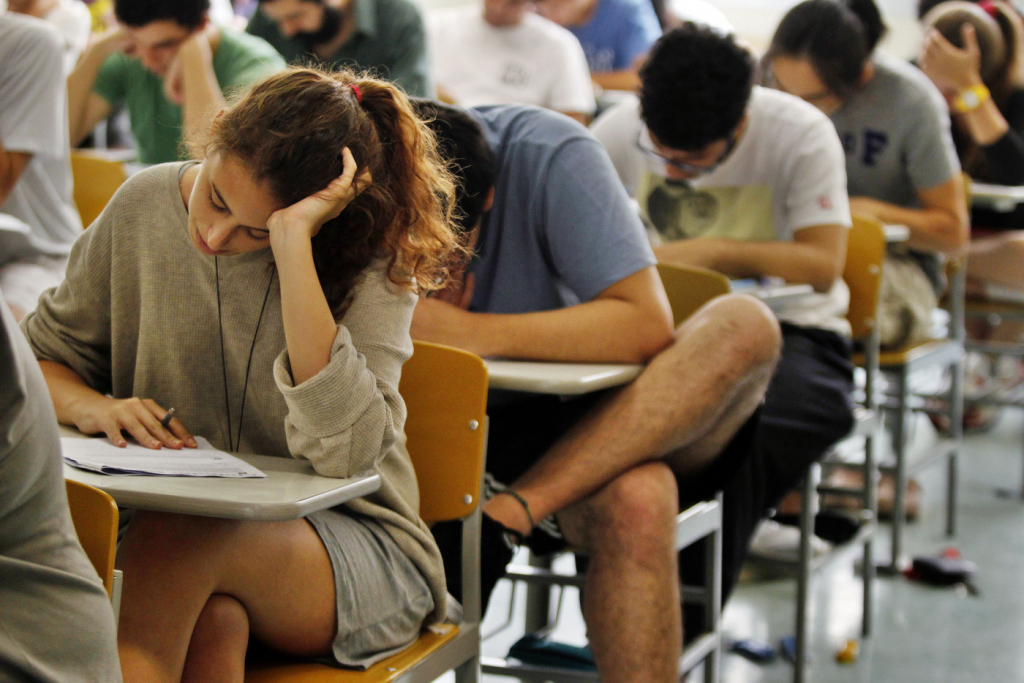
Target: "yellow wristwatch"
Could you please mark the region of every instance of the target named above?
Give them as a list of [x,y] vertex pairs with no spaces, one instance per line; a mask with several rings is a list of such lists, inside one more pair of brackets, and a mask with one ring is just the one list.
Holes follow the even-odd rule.
[[965,89],[961,90],[953,102],[953,108],[958,113],[968,113],[978,108],[988,100],[991,96],[989,89],[984,84],[978,84]]

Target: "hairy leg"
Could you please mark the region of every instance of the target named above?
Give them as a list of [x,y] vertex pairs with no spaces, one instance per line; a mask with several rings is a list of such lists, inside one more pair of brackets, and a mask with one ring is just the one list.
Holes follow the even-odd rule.
[[220,594],[232,597],[245,609],[251,634],[275,649],[298,655],[324,654],[330,650],[336,627],[335,588],[330,560],[316,532],[303,520],[275,523],[238,521],[139,511],[129,526],[120,548],[117,565],[125,574],[118,640],[123,673],[126,681],[179,681],[182,675],[192,635],[212,596]]
[[611,683],[633,681],[667,682],[678,680],[678,664],[682,640],[680,611],[672,606],[680,604],[674,539],[675,519],[678,508],[675,477],[664,463],[651,462],[626,471],[586,499],[559,513],[558,518],[565,537],[575,547],[586,549],[591,554],[583,602],[588,635],[603,682]]
[[[637,380],[592,410],[512,486],[528,501],[535,519],[546,517],[587,496],[622,473],[642,463],[667,458],[677,476],[687,476],[707,466],[759,404],[779,353],[780,333],[773,314],[762,303],[748,296],[722,296],[699,310],[678,328],[675,343],[652,360]],[[528,526],[521,506],[511,496],[495,496],[483,508],[487,514],[511,528],[525,532]]]
[[243,605],[234,598],[223,594],[216,594],[211,596],[200,614],[192,633],[181,681],[185,683],[202,683],[215,680],[225,683],[242,683],[244,676],[245,659],[249,636],[248,616]]

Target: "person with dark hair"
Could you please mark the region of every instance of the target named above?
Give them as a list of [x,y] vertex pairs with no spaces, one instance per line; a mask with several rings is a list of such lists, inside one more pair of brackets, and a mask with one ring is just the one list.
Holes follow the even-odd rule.
[[411,0],[259,0],[258,8],[248,23],[247,32],[265,39],[279,51],[290,64],[318,61],[332,68],[341,67],[370,70],[378,77],[397,83],[409,96],[430,97],[433,92],[428,60],[424,23],[420,12]]
[[966,197],[951,134],[948,114],[938,91],[916,67],[874,52],[885,28],[874,0],[808,0],[792,8],[781,21],[763,60],[764,75],[775,87],[810,102],[830,117],[843,143],[851,210],[889,223],[906,225],[910,232],[907,242],[890,246],[882,278],[879,329],[882,346],[894,348],[930,339],[931,315],[945,286],[940,255],[960,254],[968,240]]
[[209,0],[115,0],[115,12],[120,26],[101,35],[89,46],[68,78],[69,126],[72,147],[77,145],[118,105],[125,104],[141,162],[150,164],[174,161],[183,157],[183,134],[208,125],[207,117],[225,105],[225,94],[285,67],[282,58],[263,40],[214,25],[208,18]]
[[[972,3],[952,1],[941,3],[925,16],[926,37],[919,60],[922,69],[944,95],[952,115],[954,139],[965,170],[976,180],[1005,185],[1024,185],[1024,71],[1021,67],[1024,50],[1024,22],[1012,7],[1002,3]],[[972,294],[983,295],[990,289],[1024,290],[1024,230],[1024,208],[1003,215],[990,210],[973,209],[971,223],[973,232],[968,261],[968,286]]]
[[666,33],[654,46],[642,71],[640,96],[621,103],[594,122],[594,135],[606,146],[624,184],[653,226],[654,253],[660,261],[706,267],[736,278],[773,277],[814,286],[814,293],[776,310],[784,338],[782,355],[765,398],[755,448],[760,474],[754,479],[736,479],[725,489],[726,546],[733,574],[725,575],[725,595],[732,587],[758,521],[852,425],[853,368],[850,362],[850,329],[845,317],[850,293],[841,278],[850,219],[841,143],[826,116],[796,97],[752,85],[755,59],[737,40],[709,28],[689,23]]
[[634,91],[638,84],[637,72],[648,50],[661,33],[661,27],[655,9],[649,0],[541,0],[536,3],[538,13],[571,31],[576,36],[583,47],[594,83],[604,90]]
[[408,328],[418,295],[444,285],[446,266],[461,249],[450,225],[455,186],[437,153],[433,135],[416,117],[402,91],[388,83],[351,73],[293,68],[258,82],[191,141],[197,161],[158,165],[131,177],[73,248],[65,283],[47,293],[22,325],[45,376],[59,421],[125,446],[124,432],[149,449],[195,447],[197,434],[222,450],[308,460],[322,476],[342,477],[373,470],[383,478],[377,493],[288,523],[250,522],[135,510],[119,546],[118,563],[126,574],[117,638],[125,680],[242,680],[249,638],[278,651],[361,668],[400,650],[418,637],[422,625],[445,618],[446,594],[442,561],[428,529],[419,517],[416,479],[403,439],[405,407],[398,390],[401,368],[413,350]]
[[[434,130],[455,174],[467,182],[466,196],[486,199],[460,208],[468,243],[478,245],[466,273],[438,296],[421,300],[413,316],[412,337],[453,345],[485,356],[570,362],[649,362],[632,385],[568,401],[534,394],[491,391],[487,486],[492,494],[483,507],[482,578],[485,600],[520,542],[543,554],[570,546],[586,549],[591,559],[583,598],[588,634],[602,681],[676,682],[682,641],[679,584],[674,546],[675,518],[681,507],[712,496],[738,471],[751,472],[750,445],[757,427],[756,410],[778,354],[778,324],[763,304],[746,296],[723,296],[703,307],[673,333],[672,318],[643,229],[602,148],[585,129],[548,110],[519,106],[478,107],[467,111],[422,101],[418,110]],[[459,592],[458,542],[448,529],[435,527],[452,592]]]

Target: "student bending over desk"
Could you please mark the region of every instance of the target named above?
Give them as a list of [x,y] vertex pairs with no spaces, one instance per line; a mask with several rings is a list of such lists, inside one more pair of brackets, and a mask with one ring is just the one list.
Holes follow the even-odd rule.
[[326,656],[345,665],[367,665],[415,640],[422,623],[442,619],[447,605],[442,563],[430,532],[418,517],[416,479],[401,436],[406,412],[397,388],[402,365],[412,352],[409,327],[417,290],[432,287],[456,242],[443,211],[454,185],[436,156],[432,134],[415,118],[403,93],[385,82],[353,75],[296,68],[267,78],[218,116],[208,137],[193,142],[200,161],[160,165],[135,175],[119,190],[107,212],[75,243],[65,284],[48,294],[23,325],[46,376],[60,421],[123,444],[122,429],[151,448],[193,446],[193,432],[230,451],[308,459],[321,475],[343,477],[373,469],[383,477],[380,490],[371,496],[291,522],[260,524],[137,511],[121,543],[118,562],[125,575],[118,643],[126,680],[241,680],[249,635],[267,646],[293,655]]
[[[757,475],[750,444],[757,429],[757,409],[778,353],[779,331],[769,309],[746,296],[725,296],[700,309],[673,334],[671,313],[644,232],[602,148],[585,129],[548,110],[518,106],[492,106],[466,110],[421,102],[421,113],[428,119],[465,184],[460,201],[470,244],[478,244],[479,259],[439,297],[422,300],[414,313],[413,337],[459,346],[485,356],[560,361],[650,363],[630,386],[571,400],[513,392],[491,392],[488,473],[495,495],[483,506],[482,579],[485,600],[513,554],[502,538],[528,543],[536,552],[553,552],[568,545],[588,551],[592,560],[584,592],[587,629],[602,682],[677,682],[682,640],[674,522],[680,506],[706,500],[733,480]],[[457,567],[458,543],[436,526],[447,568]]]
[[[773,276],[813,285],[816,292],[774,310],[782,324],[783,350],[762,409],[757,445],[765,475],[748,490],[725,490],[726,521],[731,507],[738,510],[744,525],[754,523],[802,478],[808,467],[852,429],[853,368],[850,362],[850,329],[845,317],[850,293],[841,277],[850,222],[842,148],[832,124],[818,109],[788,94],[752,86],[754,58],[733,39],[708,28],[687,24],[666,33],[655,45],[641,73],[640,99],[630,98],[603,115],[594,125],[595,136],[605,145],[626,188],[636,196],[664,243],[654,249],[658,260],[712,268],[733,277]],[[726,590],[737,576],[724,576]],[[736,546],[741,561],[747,547]]]
[[843,142],[851,210],[887,223],[907,225],[910,237],[905,244],[890,245],[882,272],[879,329],[881,346],[897,348],[931,339],[932,314],[945,287],[940,254],[956,256],[967,246],[968,230],[966,199],[958,160],[950,130],[949,114],[940,94],[924,74],[908,63],[872,52],[886,30],[873,0],[808,0],[791,9],[780,22],[763,62],[766,79],[779,89],[804,99],[829,116]]
[[[1021,54],[1024,49],[1024,21],[1011,5],[1000,3],[974,4],[959,1],[942,3],[927,13],[922,21],[927,33],[920,55],[921,67],[945,96],[953,118],[955,143],[965,169],[975,180],[1005,185],[1024,185],[1024,76],[1021,65]],[[990,285],[1024,292],[1024,207],[1018,205],[1015,211],[1003,213],[977,208],[972,211],[972,238],[968,262],[968,293],[983,296]]]

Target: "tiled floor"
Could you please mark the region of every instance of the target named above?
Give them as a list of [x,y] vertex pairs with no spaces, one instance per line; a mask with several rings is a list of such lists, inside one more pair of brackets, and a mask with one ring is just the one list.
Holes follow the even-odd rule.
[[[961,462],[960,527],[957,537],[948,540],[942,532],[944,468],[939,464],[921,474],[922,508],[920,520],[908,526],[907,554],[930,554],[950,546],[958,547],[964,558],[978,564],[977,598],[962,590],[929,588],[901,577],[878,579],[875,603],[875,634],[860,644],[860,655],[853,665],[839,665],[833,656],[847,638],[860,638],[860,580],[854,573],[855,550],[829,565],[815,580],[810,614],[812,659],[808,680],[820,682],[902,682],[959,683],[1024,681],[1024,503],[994,496],[995,487],[1020,485],[1024,445],[1024,415],[1008,411],[991,433],[967,437]],[[777,578],[756,580],[748,578],[738,588],[724,613],[724,628],[727,638],[754,638],[774,644],[793,631],[795,579]],[[781,659],[770,665],[756,665],[732,653],[723,658],[723,680],[727,683],[779,683],[792,680],[792,667]],[[569,590],[556,639],[576,644],[587,642],[575,591]],[[496,592],[484,632],[499,626],[505,616],[500,609],[508,604],[509,587],[501,584]],[[517,623],[485,644],[486,654],[503,655],[521,632]],[[926,450],[932,437],[930,424],[917,424],[916,447]],[[878,553],[886,553],[888,528],[883,526]]]

